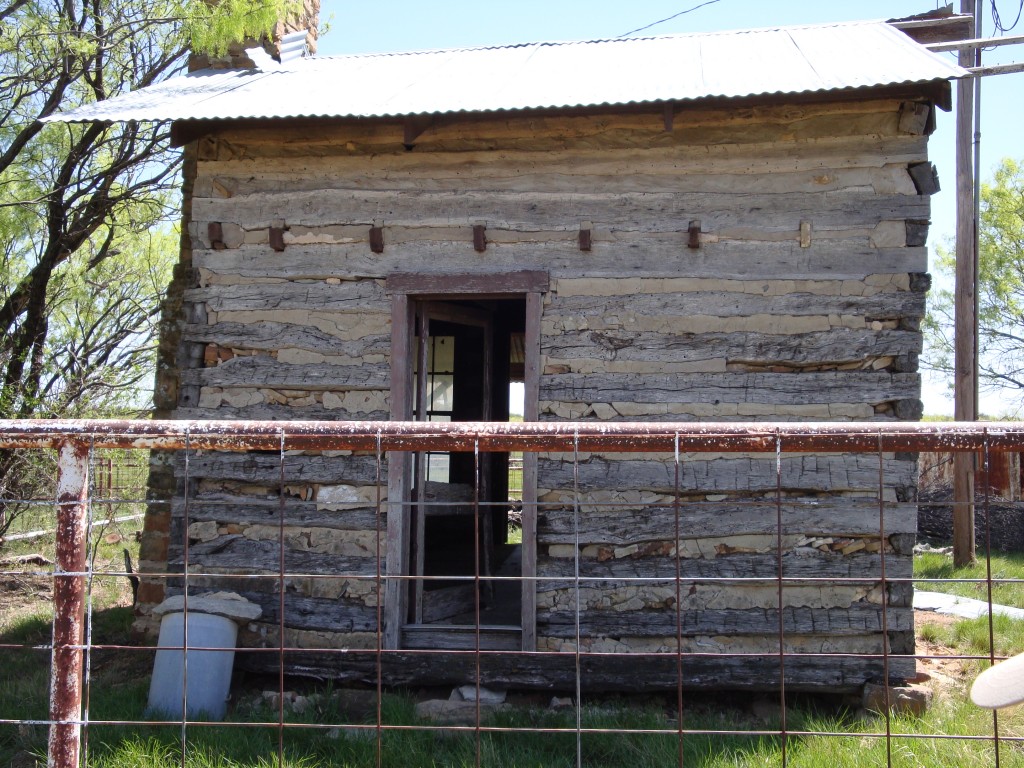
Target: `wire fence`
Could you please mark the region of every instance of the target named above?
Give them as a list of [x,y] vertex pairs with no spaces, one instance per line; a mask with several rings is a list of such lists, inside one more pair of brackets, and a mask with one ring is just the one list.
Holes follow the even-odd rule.
[[[995,602],[1013,603],[1024,579],[993,571],[987,469],[993,456],[1024,449],[1024,424],[495,424],[183,422],[0,422],[0,447],[56,453],[57,481],[52,561],[5,559],[0,651],[10,678],[0,690],[0,757],[38,752],[38,729],[47,729],[48,764],[62,768],[170,758],[181,765],[207,765],[211,750],[239,764],[461,765],[794,764],[816,749],[839,765],[1018,764],[1021,720],[973,711],[964,702],[964,680],[1015,646],[1014,605],[992,611]],[[958,506],[976,513],[981,568],[971,576],[915,573],[917,451],[967,451],[977,458],[980,496]],[[915,625],[914,587],[921,591],[962,589],[982,598],[981,645],[947,646]],[[140,557],[120,560],[133,536],[95,525],[139,504],[102,452],[115,448],[141,467],[149,450],[167,477],[151,481]],[[449,452],[452,482],[441,484],[422,476],[418,455]],[[48,698],[18,694],[15,678],[53,680]],[[931,706],[954,708],[956,719],[922,715],[929,695],[948,676],[952,681]],[[1017,503],[1001,504],[1013,525],[1020,517]],[[957,504],[945,498],[931,505],[950,514]]]

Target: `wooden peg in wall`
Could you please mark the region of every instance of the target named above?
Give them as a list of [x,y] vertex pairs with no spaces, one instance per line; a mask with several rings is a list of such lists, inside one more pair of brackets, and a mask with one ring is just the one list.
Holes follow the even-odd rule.
[[690,220],[688,228],[688,247],[691,249],[696,249],[700,248],[701,220]]
[[384,252],[384,239],[382,221],[375,219],[369,231],[369,240],[371,251],[378,254]]
[[584,251],[591,251],[592,245],[592,222],[586,221],[581,223],[579,233],[579,250]]

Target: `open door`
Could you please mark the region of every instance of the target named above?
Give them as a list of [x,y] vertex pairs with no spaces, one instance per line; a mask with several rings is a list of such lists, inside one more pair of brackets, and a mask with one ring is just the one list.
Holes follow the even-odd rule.
[[[490,486],[492,458],[491,454],[443,453],[418,453],[414,461],[414,509],[411,562],[415,576],[410,603],[410,621],[415,624],[475,623],[479,588],[481,606],[493,595],[493,584],[485,579],[491,574],[494,540]],[[493,312],[484,309],[449,303],[423,301],[417,304],[414,420],[438,422],[492,420],[492,362],[494,358]]]
[[[533,651],[536,647],[536,558],[537,454],[517,455],[513,469],[508,453],[436,452],[418,454],[396,451],[388,456],[388,511],[383,644],[388,649],[475,648]],[[523,420],[538,421],[540,364],[540,321],[550,278],[546,272],[525,270],[498,274],[451,274],[396,273],[387,277],[386,289],[392,297],[391,335],[391,419],[402,421],[507,421],[510,417],[510,391],[515,381]]]

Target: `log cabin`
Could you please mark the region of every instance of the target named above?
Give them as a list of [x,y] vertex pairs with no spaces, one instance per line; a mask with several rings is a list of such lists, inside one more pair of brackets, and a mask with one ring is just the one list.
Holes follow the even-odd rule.
[[[928,278],[926,239],[937,175],[927,153],[937,111],[950,109],[950,81],[967,73],[918,42],[940,24],[863,22],[657,37],[255,62],[255,69],[207,68],[64,117],[79,120],[169,120],[185,154],[182,250],[165,306],[156,395],[157,416],[184,419],[505,421],[519,397],[526,421],[915,421],[921,414],[918,360]],[[300,453],[280,455],[210,453],[191,456],[186,479],[180,456],[154,454],[151,498],[146,524],[142,570],[180,575],[187,541],[190,570],[189,590],[234,589],[262,606],[263,618],[242,634],[247,644],[270,652],[239,655],[251,669],[275,669],[282,644],[287,672],[373,682],[380,662],[386,683],[447,683],[474,680],[473,656],[417,652],[482,648],[514,652],[481,659],[481,683],[509,687],[570,688],[581,651],[584,687],[608,690],[669,687],[770,689],[780,682],[780,628],[790,689],[848,691],[883,677],[882,648],[888,649],[890,679],[914,673],[912,588],[917,457],[897,454],[877,455],[784,455],[777,477],[775,454],[685,456],[675,485],[674,457],[654,454],[526,454],[520,495],[509,494],[509,455],[489,455],[477,471],[466,454],[390,455],[383,482],[375,456]],[[183,582],[144,577],[137,627],[152,631],[151,607]],[[288,574],[283,602],[272,577],[263,583],[231,574],[277,573],[281,546]],[[484,542],[476,551],[471,516],[474,484],[482,497]],[[509,539],[510,515],[522,509],[521,542]],[[381,524],[374,501],[383,489],[387,520]],[[887,506],[884,537],[877,521],[880,500]],[[379,526],[387,537],[378,561]]]

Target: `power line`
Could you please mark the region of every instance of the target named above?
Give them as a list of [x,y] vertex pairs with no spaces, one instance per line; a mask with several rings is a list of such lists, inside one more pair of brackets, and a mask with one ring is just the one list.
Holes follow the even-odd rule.
[[1019,22],[1024,11],[1024,0],[1020,0],[1017,15],[1013,23],[1008,26],[1004,26],[996,4],[996,0],[992,0],[991,4],[992,8],[991,12],[992,18],[995,28],[998,32],[1007,32],[1015,28]]
[[686,10],[680,12],[668,17],[622,34],[617,37],[625,37],[651,28],[658,25],[674,19],[704,7],[721,1],[719,0],[707,0],[707,1]]

